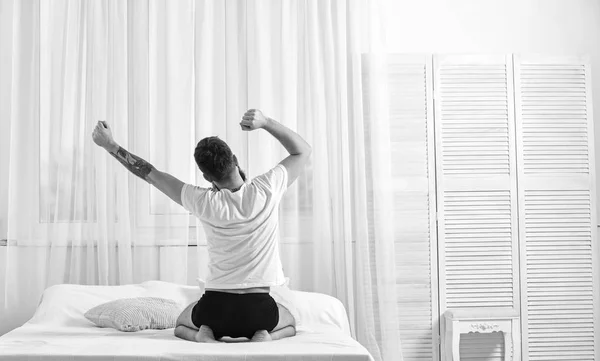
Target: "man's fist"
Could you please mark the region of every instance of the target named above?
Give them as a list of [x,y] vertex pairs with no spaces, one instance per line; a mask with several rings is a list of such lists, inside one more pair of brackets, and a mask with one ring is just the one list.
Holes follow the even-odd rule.
[[263,128],[267,123],[267,119],[260,110],[254,109],[249,109],[244,115],[240,124],[242,130],[247,131],[251,131],[257,129]]
[[99,146],[107,149],[111,147],[115,144],[112,134],[111,130],[106,121],[98,121],[98,122],[92,134],[93,141]]

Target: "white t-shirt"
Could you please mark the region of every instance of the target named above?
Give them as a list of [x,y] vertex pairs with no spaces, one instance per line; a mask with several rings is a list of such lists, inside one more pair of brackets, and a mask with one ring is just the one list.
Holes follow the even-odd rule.
[[271,170],[243,184],[239,190],[233,193],[227,189],[216,191],[211,188],[204,188],[184,183],[181,193],[182,206],[201,220],[206,234],[209,259],[208,274],[205,287],[217,289],[232,289],[283,285],[285,281],[279,251],[278,210],[280,201],[287,188],[288,176],[285,166],[279,164]]

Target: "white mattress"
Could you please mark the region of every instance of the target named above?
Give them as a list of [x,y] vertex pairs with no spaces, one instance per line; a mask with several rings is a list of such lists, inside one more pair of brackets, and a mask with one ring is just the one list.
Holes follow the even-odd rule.
[[327,360],[372,361],[371,357],[363,346],[343,332],[329,329],[325,332],[299,330],[295,337],[263,343],[244,342],[211,344],[196,343],[179,339],[173,335],[173,329],[159,330],[150,330],[128,333],[106,328],[90,327],[53,327],[46,325],[26,324],[0,337],[0,360],[15,361],[28,360],[55,361],[80,360],[159,360],[163,361],[178,360],[208,360],[212,361],[265,360],[298,360],[323,361]]

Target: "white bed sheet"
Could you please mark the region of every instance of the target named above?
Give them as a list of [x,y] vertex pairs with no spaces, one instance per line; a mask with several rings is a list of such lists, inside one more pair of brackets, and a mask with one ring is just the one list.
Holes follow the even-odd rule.
[[373,361],[367,350],[344,332],[330,328],[321,332],[313,330],[299,330],[296,336],[266,343],[253,343],[249,342],[206,344],[182,340],[173,336],[173,329],[157,330],[150,330],[128,333],[106,328],[74,326],[59,327],[28,323],[0,337],[0,361],[29,361],[33,360],[48,361],[110,360],[115,361],[129,360],[192,361],[250,361],[254,360],[317,361]]

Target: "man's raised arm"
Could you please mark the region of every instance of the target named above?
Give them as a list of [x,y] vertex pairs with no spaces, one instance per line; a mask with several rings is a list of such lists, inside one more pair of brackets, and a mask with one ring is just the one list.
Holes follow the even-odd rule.
[[308,161],[312,151],[311,147],[300,135],[276,121],[268,117],[265,117],[260,110],[250,109],[244,115],[240,124],[242,130],[247,131],[263,128],[272,135],[280,142],[290,155],[280,162],[287,170],[288,174],[288,185],[289,187],[304,170],[305,166]]
[[154,186],[178,204],[182,205],[181,200],[181,191],[184,183],[167,173],[157,170],[153,165],[141,158],[129,152],[117,144],[113,139],[111,129],[105,121],[99,121],[92,134],[94,142],[105,149],[131,172],[142,179]]

